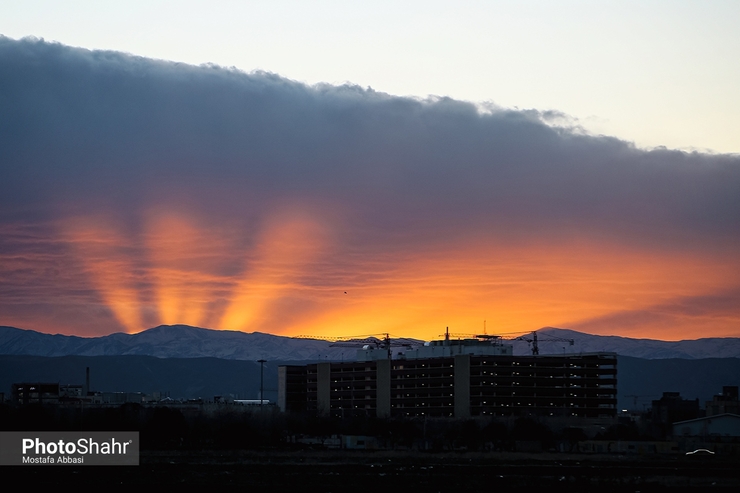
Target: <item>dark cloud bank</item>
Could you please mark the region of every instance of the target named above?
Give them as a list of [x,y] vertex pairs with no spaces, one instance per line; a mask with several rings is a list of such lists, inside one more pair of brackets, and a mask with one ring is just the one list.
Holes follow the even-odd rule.
[[283,203],[306,204],[330,218],[334,213],[350,228],[353,241],[412,243],[482,235],[546,242],[576,236],[664,248],[731,249],[740,247],[740,158],[735,155],[711,155],[664,150],[643,151],[615,138],[584,135],[573,129],[553,128],[542,122],[548,116],[537,112],[497,109],[482,113],[472,104],[445,98],[416,99],[396,97],[355,86],[306,85],[263,72],[248,73],[214,66],[197,67],[141,58],[119,53],[83,50],[37,40],[0,38],[0,202],[2,222],[43,221],[94,210],[133,218],[152,205],[167,204],[212,217],[250,222]]

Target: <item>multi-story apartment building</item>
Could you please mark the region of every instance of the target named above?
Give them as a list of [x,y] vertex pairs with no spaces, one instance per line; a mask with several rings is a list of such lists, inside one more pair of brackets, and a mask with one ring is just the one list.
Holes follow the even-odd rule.
[[617,377],[617,358],[615,353],[513,356],[511,346],[475,340],[449,341],[428,342],[425,347],[407,352],[404,358],[388,359],[388,351],[366,348],[358,352],[358,362],[324,362],[300,366],[283,366],[279,368],[279,389],[278,404],[284,412],[305,412],[322,416],[368,415],[382,417],[412,416],[451,417],[536,415],[541,416],[573,416],[589,418],[616,417]]

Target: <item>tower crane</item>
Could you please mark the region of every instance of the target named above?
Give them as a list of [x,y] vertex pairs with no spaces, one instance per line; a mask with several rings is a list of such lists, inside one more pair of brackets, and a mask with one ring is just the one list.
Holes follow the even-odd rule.
[[568,342],[571,347],[576,342],[572,339],[561,338],[556,336],[546,335],[540,336],[539,340],[537,331],[533,331],[530,336],[529,334],[517,337],[510,339],[515,341],[518,340],[524,341],[531,344],[532,355],[539,355],[539,351],[538,340],[553,341]]
[[391,338],[390,333],[378,333],[376,334],[349,336],[317,336],[301,335],[292,337],[295,339],[310,339],[321,340],[329,342],[331,347],[362,348],[366,346],[372,346],[376,349],[381,349],[387,351],[388,359],[392,358],[392,347],[399,347],[410,348],[423,344],[423,342],[414,339],[406,338]]

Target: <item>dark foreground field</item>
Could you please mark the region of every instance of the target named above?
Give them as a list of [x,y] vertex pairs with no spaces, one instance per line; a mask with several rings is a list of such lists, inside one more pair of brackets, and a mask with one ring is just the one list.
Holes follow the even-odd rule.
[[251,452],[143,452],[139,467],[98,467],[32,466],[3,468],[4,477],[14,476],[28,484],[163,485],[238,486],[271,491],[296,491],[347,492],[382,491],[526,491],[521,488],[536,487],[542,492],[617,491],[737,491],[740,486],[740,460],[735,457],[685,457],[657,458],[552,454],[468,453],[442,454],[379,452],[335,452],[323,451]]

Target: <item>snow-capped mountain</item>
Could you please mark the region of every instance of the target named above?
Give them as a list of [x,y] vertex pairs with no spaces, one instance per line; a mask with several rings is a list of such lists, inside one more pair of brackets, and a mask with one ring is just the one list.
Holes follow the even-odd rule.
[[[648,359],[667,359],[671,358],[694,359],[740,357],[740,338],[705,338],[693,340],[671,341],[665,341],[649,339],[638,339],[615,336],[599,336],[570,330],[547,327],[539,330],[540,339],[539,343],[541,355],[544,350],[555,354],[565,346],[566,352],[615,352],[620,355]],[[548,336],[561,339],[573,339],[573,347],[566,342],[559,341],[547,342]]]
[[[53,335],[9,327],[0,327],[0,354],[13,355],[61,356],[145,355],[166,358],[186,358],[209,357],[243,360],[354,360],[356,349],[349,347],[331,347],[330,342],[312,339],[298,339],[256,332],[252,333],[214,330],[180,325],[155,327],[136,334],[115,333],[107,336],[86,338],[74,336]],[[543,328],[538,331],[539,354],[563,354],[607,351],[626,356],[648,359],[660,359],[677,358],[690,359],[740,357],[740,338],[711,338],[671,342],[656,340],[593,335],[565,329]],[[514,344],[514,354],[530,354],[532,343],[520,340],[506,342]]]
[[74,336],[53,335],[9,327],[0,327],[0,354],[48,356],[63,356],[144,355],[165,358],[182,358],[213,357],[225,359],[250,360],[266,359],[277,360],[354,359],[355,351],[347,348],[330,347],[330,342],[310,339],[296,339],[257,332],[251,333],[205,329],[182,325],[166,326],[162,325],[136,334],[115,333],[107,336],[86,338]]

